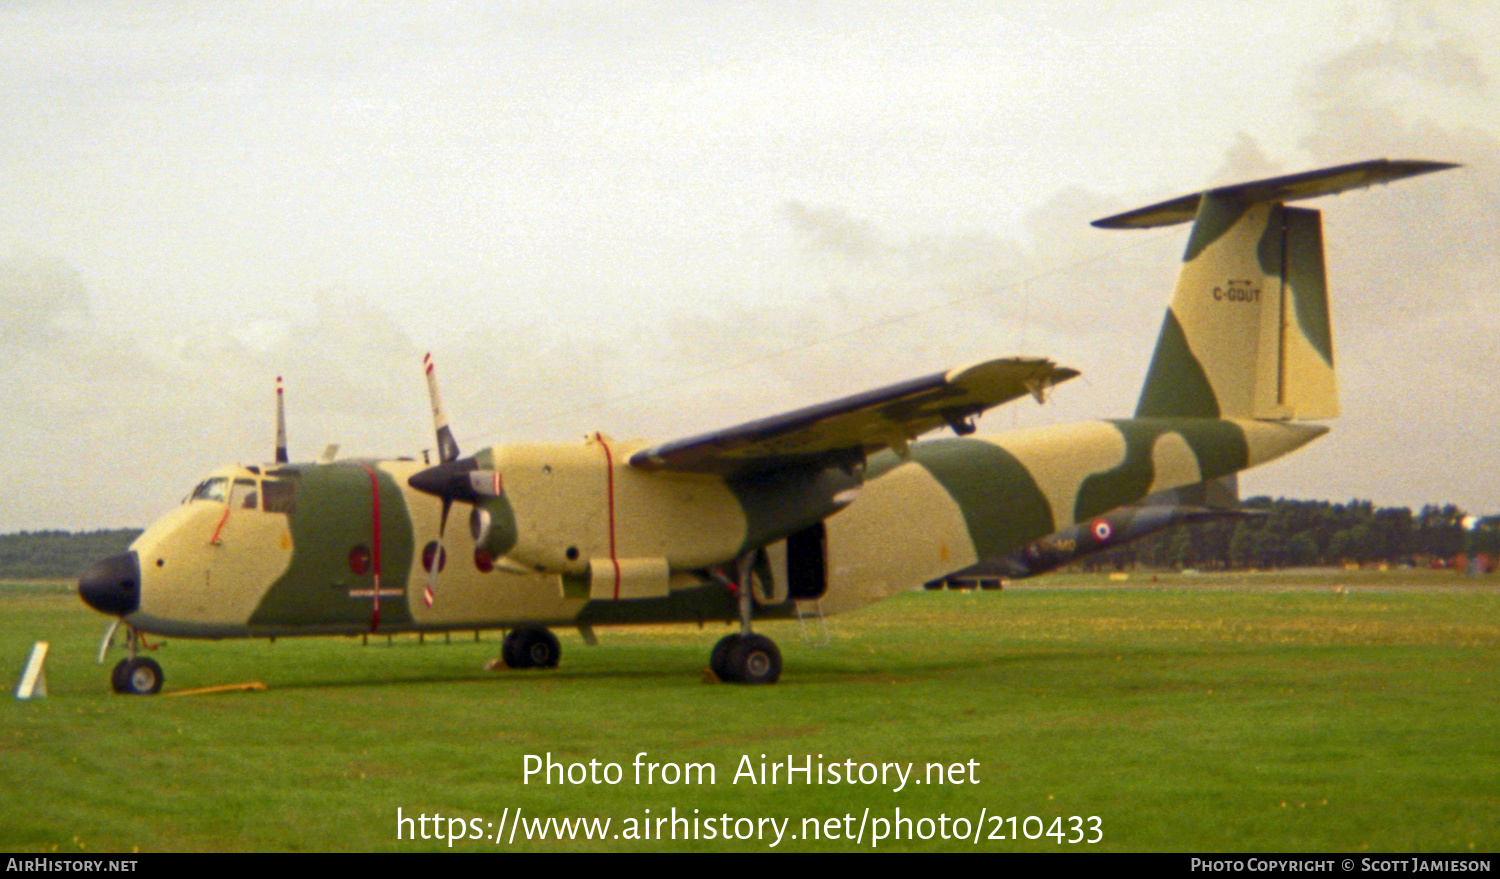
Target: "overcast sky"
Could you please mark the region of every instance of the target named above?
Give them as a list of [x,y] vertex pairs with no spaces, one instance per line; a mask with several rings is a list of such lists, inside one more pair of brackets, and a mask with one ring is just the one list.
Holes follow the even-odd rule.
[[982,431],[1131,413],[1185,241],[1186,227],[1146,232],[1097,231],[1089,220],[1220,182],[1380,157],[1461,161],[1465,168],[1322,202],[1344,416],[1325,439],[1242,480],[1245,493],[1411,505],[1451,500],[1478,514],[1500,512],[1500,294],[1500,13],[1492,3],[1295,2],[696,3],[131,3],[29,2],[0,5],[0,446],[0,531],[141,526],[167,510],[211,467],[271,458],[274,376],[285,376],[292,458],[310,459],[334,441],[348,454],[406,455],[434,445],[419,361],[433,351],[460,445],[605,434],[669,440],[995,355],[1042,354],[1084,372],[1043,408],[1024,400],[984,417]]

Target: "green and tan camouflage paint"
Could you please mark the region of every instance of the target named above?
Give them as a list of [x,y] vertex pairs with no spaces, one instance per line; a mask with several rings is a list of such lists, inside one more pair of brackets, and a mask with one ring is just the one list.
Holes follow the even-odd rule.
[[871,476],[857,504],[828,521],[830,589],[822,604],[828,612],[848,609],[1020,548],[1027,543],[1151,494],[1212,479],[1272,460],[1326,433],[1323,426],[1247,420],[1147,419],[1084,423],[1019,431],[998,436],[931,440],[913,446],[909,462],[887,452],[871,460]]
[[1206,418],[1322,419],[1336,416],[1338,411],[1319,212],[1273,204],[1247,204],[1236,197],[1209,194],[1202,197],[1180,274],[1136,412],[1138,417],[1184,416]]

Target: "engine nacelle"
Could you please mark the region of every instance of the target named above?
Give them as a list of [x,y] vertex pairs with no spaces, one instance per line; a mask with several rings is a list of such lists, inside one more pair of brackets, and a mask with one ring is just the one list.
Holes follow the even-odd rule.
[[502,496],[482,498],[475,501],[470,516],[470,532],[475,544],[476,552],[483,552],[492,560],[502,558],[516,545],[517,531],[514,513],[507,499]]
[[[531,570],[576,577],[590,573],[603,560],[663,560],[671,571],[694,570],[732,560],[744,544],[749,524],[740,503],[721,478],[705,475],[645,473],[627,464],[634,447],[596,438],[581,443],[501,446],[493,449],[493,465],[504,479],[504,495],[512,511],[516,542],[505,554],[510,561]],[[500,527],[498,510],[489,510],[494,529]],[[645,567],[655,571],[655,561]]]

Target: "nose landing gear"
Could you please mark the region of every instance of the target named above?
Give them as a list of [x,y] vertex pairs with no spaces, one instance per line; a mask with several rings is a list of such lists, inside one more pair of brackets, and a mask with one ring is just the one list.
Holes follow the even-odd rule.
[[163,673],[159,664],[149,657],[131,658],[123,659],[113,668],[111,681],[114,692],[129,695],[153,695],[160,691],[163,681]]
[[128,657],[119,661],[114,667],[111,674],[111,684],[114,692],[127,695],[154,695],[161,690],[164,679],[163,671],[156,661],[148,657],[136,656],[139,637],[133,629],[127,627],[126,634]]

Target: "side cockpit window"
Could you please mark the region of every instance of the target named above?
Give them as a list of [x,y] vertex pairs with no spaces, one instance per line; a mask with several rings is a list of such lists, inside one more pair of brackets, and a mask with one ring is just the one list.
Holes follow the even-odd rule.
[[258,492],[256,480],[245,478],[236,478],[233,484],[230,506],[237,509],[254,510],[259,510]]
[[262,482],[263,508],[265,512],[274,513],[290,514],[294,508],[295,483],[291,480],[267,479]]

